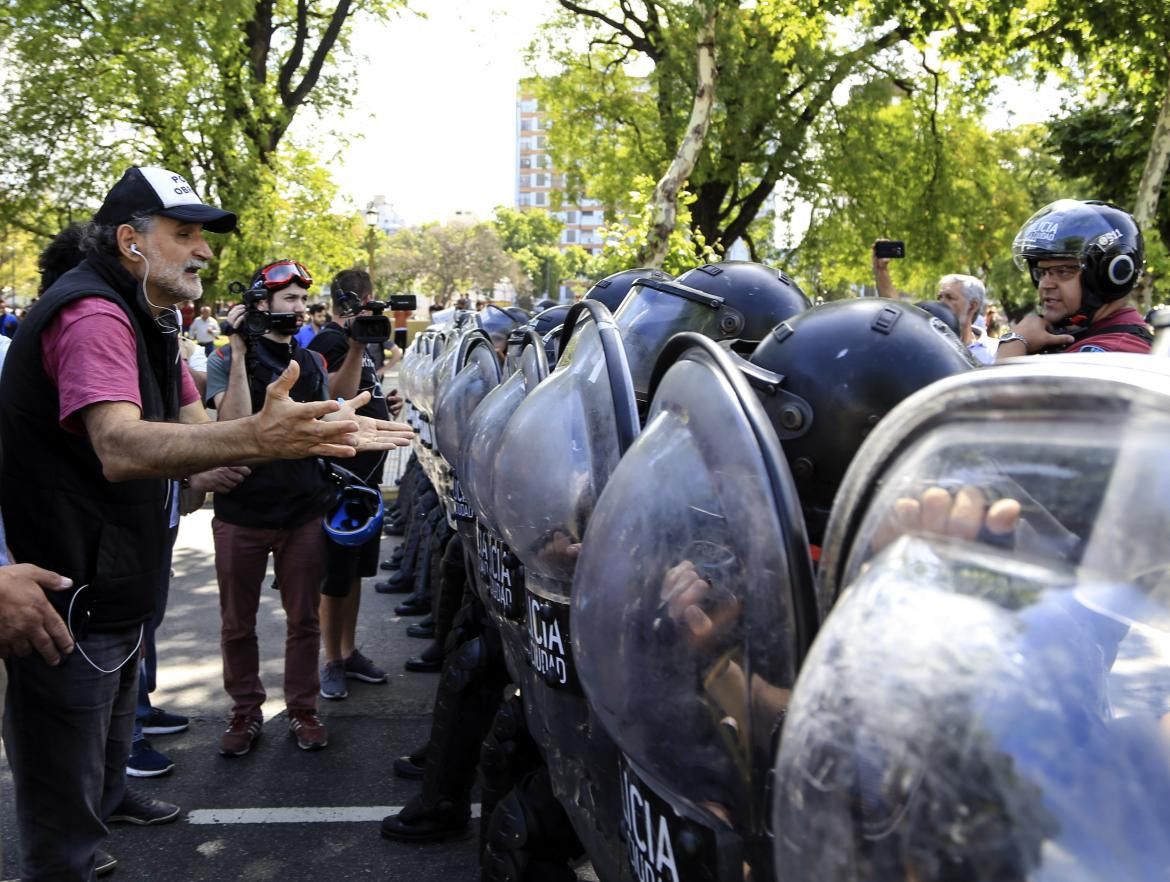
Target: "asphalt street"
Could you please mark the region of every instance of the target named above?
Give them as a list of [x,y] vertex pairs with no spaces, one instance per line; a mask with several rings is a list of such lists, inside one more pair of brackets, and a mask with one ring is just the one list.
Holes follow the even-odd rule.
[[[142,793],[181,805],[185,814],[179,822],[159,827],[114,826],[106,849],[120,861],[113,880],[283,880],[478,880],[475,838],[427,846],[409,846],[381,839],[378,824],[381,817],[413,796],[419,784],[394,777],[392,759],[425,742],[438,674],[405,673],[402,662],[426,645],[404,634],[410,619],[398,619],[392,609],[402,596],[376,594],[372,579],[365,580],[358,640],[363,652],[391,673],[388,685],[372,685],[351,681],[347,700],[319,702],[330,735],[327,749],[310,753],[299,750],[288,732],[281,690],[284,619],[277,592],[264,588],[258,620],[263,679],[267,692],[264,734],[249,755],[228,760],[218,754],[218,742],[230,706],[221,681],[218,598],[208,506],[183,519],[175,551],[170,598],[165,621],[158,635],[159,669],[155,705],[190,716],[190,729],[177,735],[153,737],[153,745],[176,761],[174,772],[156,779],[129,779]],[[16,837],[10,772],[5,761],[0,767],[0,840],[3,846],[3,879],[17,878]],[[399,540],[383,539],[384,557]]]

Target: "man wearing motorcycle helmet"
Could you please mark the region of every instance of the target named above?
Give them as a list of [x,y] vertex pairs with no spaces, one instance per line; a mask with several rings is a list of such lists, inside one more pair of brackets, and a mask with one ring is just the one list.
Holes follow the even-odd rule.
[[1140,314],[1126,299],[1140,278],[1144,262],[1143,237],[1133,218],[1121,209],[1106,202],[1063,199],[1044,207],[1026,222],[1013,241],[1013,258],[1018,268],[1028,270],[1040,297],[1040,313],[1027,316],[1001,337],[996,361],[1020,355],[1053,352],[1149,352],[1152,337]]

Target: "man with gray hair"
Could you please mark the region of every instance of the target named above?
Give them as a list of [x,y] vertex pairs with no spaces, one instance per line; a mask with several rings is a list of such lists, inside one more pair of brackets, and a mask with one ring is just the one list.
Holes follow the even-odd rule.
[[[948,274],[941,277],[938,283],[937,299],[953,312],[958,323],[960,339],[980,364],[987,365],[995,362],[995,349],[987,344],[986,335],[979,329],[973,329],[973,322],[982,315],[986,296],[984,283],[976,277],[963,274]],[[893,284],[888,267],[890,258],[877,257],[876,252],[873,257],[873,269],[879,296],[891,299],[903,299]]]

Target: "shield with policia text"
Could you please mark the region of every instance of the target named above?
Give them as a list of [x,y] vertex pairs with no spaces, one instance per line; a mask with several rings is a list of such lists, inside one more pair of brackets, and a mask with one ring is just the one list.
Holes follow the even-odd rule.
[[508,628],[504,639],[526,638],[511,654],[528,654],[521,684],[529,730],[544,754],[556,796],[568,813],[583,844],[595,861],[604,866],[606,850],[616,851],[618,828],[603,826],[611,818],[592,811],[600,795],[585,755],[592,747],[592,726],[571,653],[570,594],[576,558],[592,506],[638,429],[634,390],[620,336],[609,312],[600,302],[583,301],[572,309],[562,335],[563,354],[558,368],[520,403],[501,437],[495,465],[494,512],[503,538],[524,567],[527,633]]
[[514,359],[517,368],[485,396],[473,412],[463,435],[459,459],[460,486],[475,519],[475,540],[464,547],[476,549],[477,564],[473,569],[475,587],[480,600],[501,633],[505,656],[513,681],[519,684],[527,669],[524,585],[523,571],[518,559],[503,542],[494,510],[494,497],[497,478],[495,459],[500,446],[500,438],[513,414],[523,399],[546,378],[548,368],[541,336],[521,328],[511,335],[518,342]]
[[782,882],[918,880],[922,882],[997,882],[1001,880],[1119,882],[1170,878],[1170,551],[1170,472],[1165,465],[1166,438],[1170,437],[1170,362],[1149,356],[1095,354],[1037,357],[940,381],[906,400],[868,437],[844,479],[829,523],[821,567],[820,606],[831,609],[797,679],[777,759],[773,799],[776,878]]
[[673,337],[655,367],[645,428],[623,458],[597,502],[577,564],[572,592],[575,659],[591,708],[616,745],[606,756],[594,751],[588,776],[613,782],[616,797],[603,807],[621,833],[621,856],[634,878],[659,882],[718,880],[767,879],[771,859],[768,784],[777,740],[795,674],[816,622],[811,561],[799,504],[779,442],[751,384],[779,385],[780,380],[696,334]]

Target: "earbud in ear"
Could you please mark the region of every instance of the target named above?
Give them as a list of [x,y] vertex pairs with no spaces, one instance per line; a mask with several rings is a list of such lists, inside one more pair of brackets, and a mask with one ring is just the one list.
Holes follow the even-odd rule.
[[139,255],[137,256],[142,256],[140,252],[136,243],[132,243],[129,250],[134,254]]

